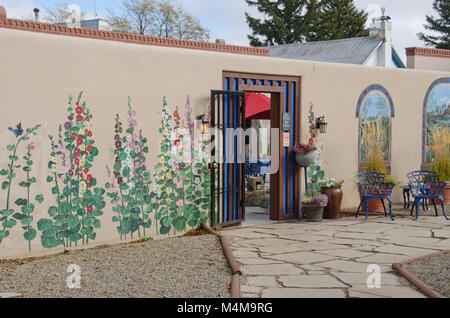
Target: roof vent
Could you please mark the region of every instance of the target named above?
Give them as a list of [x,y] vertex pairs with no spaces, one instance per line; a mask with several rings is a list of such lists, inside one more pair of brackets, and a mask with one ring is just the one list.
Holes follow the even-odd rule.
[[39,20],[39,14],[40,10],[38,8],[34,8],[33,11],[35,15],[35,22],[38,22]]

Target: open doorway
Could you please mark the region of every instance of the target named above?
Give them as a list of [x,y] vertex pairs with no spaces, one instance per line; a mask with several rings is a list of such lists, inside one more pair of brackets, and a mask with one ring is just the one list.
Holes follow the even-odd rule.
[[[246,125],[245,129],[254,131],[246,135],[245,148],[246,146],[245,181],[245,205],[246,213],[245,224],[253,225],[257,224],[266,223],[270,218],[270,184],[271,146],[270,140],[271,138],[271,107],[272,93],[246,92],[246,105],[245,109]],[[251,153],[251,146],[255,153]],[[253,141],[251,137],[254,136]]]
[[[251,126],[259,131],[257,140],[259,167],[259,175],[262,179],[252,181],[256,190],[269,190],[269,194],[263,194],[257,205],[246,203],[245,193],[249,185],[247,169],[245,164],[228,163],[220,164],[214,170],[212,181],[212,196],[211,205],[212,217],[217,216],[217,222],[212,223],[221,226],[238,225],[246,220],[250,221],[252,214],[264,222],[288,220],[298,218],[300,205],[300,171],[294,165],[295,160],[292,146],[299,143],[300,137],[300,78],[293,76],[285,76],[223,72],[223,91],[213,91],[211,104],[217,118],[213,120],[214,126],[239,129]],[[250,119],[247,125],[245,117],[246,112],[244,100],[247,93],[257,93],[259,97],[269,99],[270,109],[266,110],[270,117]],[[238,156],[237,138],[227,138],[226,133],[221,144],[218,139],[219,149],[227,150],[235,148],[233,158]],[[267,163],[270,169],[270,177],[267,171]],[[270,156],[269,164],[265,159]],[[251,211],[259,206],[260,210]],[[263,113],[256,109],[256,113]],[[239,179],[242,174],[243,179]]]

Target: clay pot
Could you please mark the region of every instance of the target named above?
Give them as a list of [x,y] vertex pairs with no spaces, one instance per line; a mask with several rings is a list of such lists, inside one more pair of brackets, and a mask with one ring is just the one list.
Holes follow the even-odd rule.
[[[383,212],[384,214],[384,209],[382,203],[380,199],[373,199],[369,200],[369,212]],[[366,210],[365,204],[363,201],[363,204],[361,206],[360,212],[365,212]],[[384,201],[387,210],[387,201],[385,198]],[[362,196],[360,196],[360,200],[362,200]]]
[[[446,205],[450,204],[450,182],[447,182],[447,184],[444,193],[443,192],[444,204]],[[434,199],[436,205],[441,205],[441,200],[439,199]],[[433,200],[429,200],[429,202],[431,205]]]
[[303,207],[305,213],[306,221],[311,222],[321,222],[323,218],[323,210],[324,208],[317,204],[316,203],[310,204],[302,203],[302,209]]
[[340,217],[340,210],[343,197],[343,192],[341,187],[325,187],[321,189],[321,193],[327,195],[328,199],[328,203],[327,207],[324,208],[323,218],[326,219],[335,219]]
[[315,151],[312,151],[304,155],[302,154],[296,153],[295,157],[297,164],[301,167],[308,167],[313,165],[315,161]]

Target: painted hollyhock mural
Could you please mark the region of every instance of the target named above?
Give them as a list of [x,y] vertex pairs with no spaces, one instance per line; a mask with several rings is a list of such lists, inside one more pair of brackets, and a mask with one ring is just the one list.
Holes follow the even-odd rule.
[[102,215],[105,204],[103,198],[105,191],[102,187],[96,187],[97,182],[91,171],[93,167],[93,163],[99,152],[94,141],[90,123],[93,116],[85,102],[81,101],[82,93],[80,93],[77,100],[73,106],[73,98],[69,97],[68,117],[64,124],[59,126],[59,132],[56,141],[53,136],[49,136],[51,144],[51,160],[48,164],[49,174],[46,181],[52,185],[51,192],[55,198],[56,204],[48,209],[49,218],[39,219],[38,228],[41,232],[41,241],[44,248],[53,248],[59,246],[69,247],[88,244],[90,240],[96,240],[96,230],[102,226],[98,217]]
[[208,221],[208,213],[210,198],[210,179],[209,170],[205,162],[196,163],[194,159],[196,155],[193,142],[194,131],[194,124],[192,118],[192,111],[188,98],[185,109],[186,114],[185,121],[181,119],[178,108],[171,114],[164,99],[163,103],[161,127],[159,131],[161,138],[159,142],[160,150],[157,163],[154,170],[155,182],[155,218],[159,224],[159,233],[163,234],[183,232],[196,227],[202,223]]
[[112,221],[118,224],[117,229],[121,239],[146,237],[146,230],[150,229],[152,222],[150,215],[153,211],[153,207],[152,198],[154,194],[150,191],[151,180],[151,176],[147,168],[145,155],[148,153],[147,139],[142,135],[142,130],[137,131],[136,111],[132,108],[130,99],[129,98],[127,123],[125,129],[118,113],[116,116],[114,130],[115,134],[114,141],[114,154],[115,162],[112,168],[109,166],[106,167],[108,180],[105,187],[111,200],[113,214]]
[[[11,144],[6,147],[9,153],[9,162],[7,168],[0,170],[0,176],[5,179],[1,185],[1,189],[6,192],[6,196],[2,203],[4,208],[0,210],[0,243],[10,235],[10,231],[19,224],[22,228],[23,232],[23,236],[27,243],[28,250],[31,251],[31,241],[35,239],[37,233],[32,224],[34,219],[33,214],[37,204],[43,203],[44,199],[43,194],[34,194],[31,188],[37,181],[33,175],[33,153],[36,147],[32,141],[25,146],[26,152],[20,159],[19,153],[22,151],[21,144],[29,140],[32,136],[36,136],[37,132],[41,125],[37,125],[32,128],[23,129],[20,122],[15,128],[8,127],[15,136],[17,140],[15,144]],[[13,189],[18,186],[25,189],[26,197],[14,200],[12,195],[17,191]],[[24,180],[15,182],[18,179],[20,168],[23,172]]]

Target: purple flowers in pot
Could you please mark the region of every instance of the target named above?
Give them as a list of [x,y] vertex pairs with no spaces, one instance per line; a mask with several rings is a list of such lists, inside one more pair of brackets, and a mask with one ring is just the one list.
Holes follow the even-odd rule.
[[306,144],[301,144],[293,147],[292,151],[301,155],[305,155],[316,150],[318,148],[312,145]]

